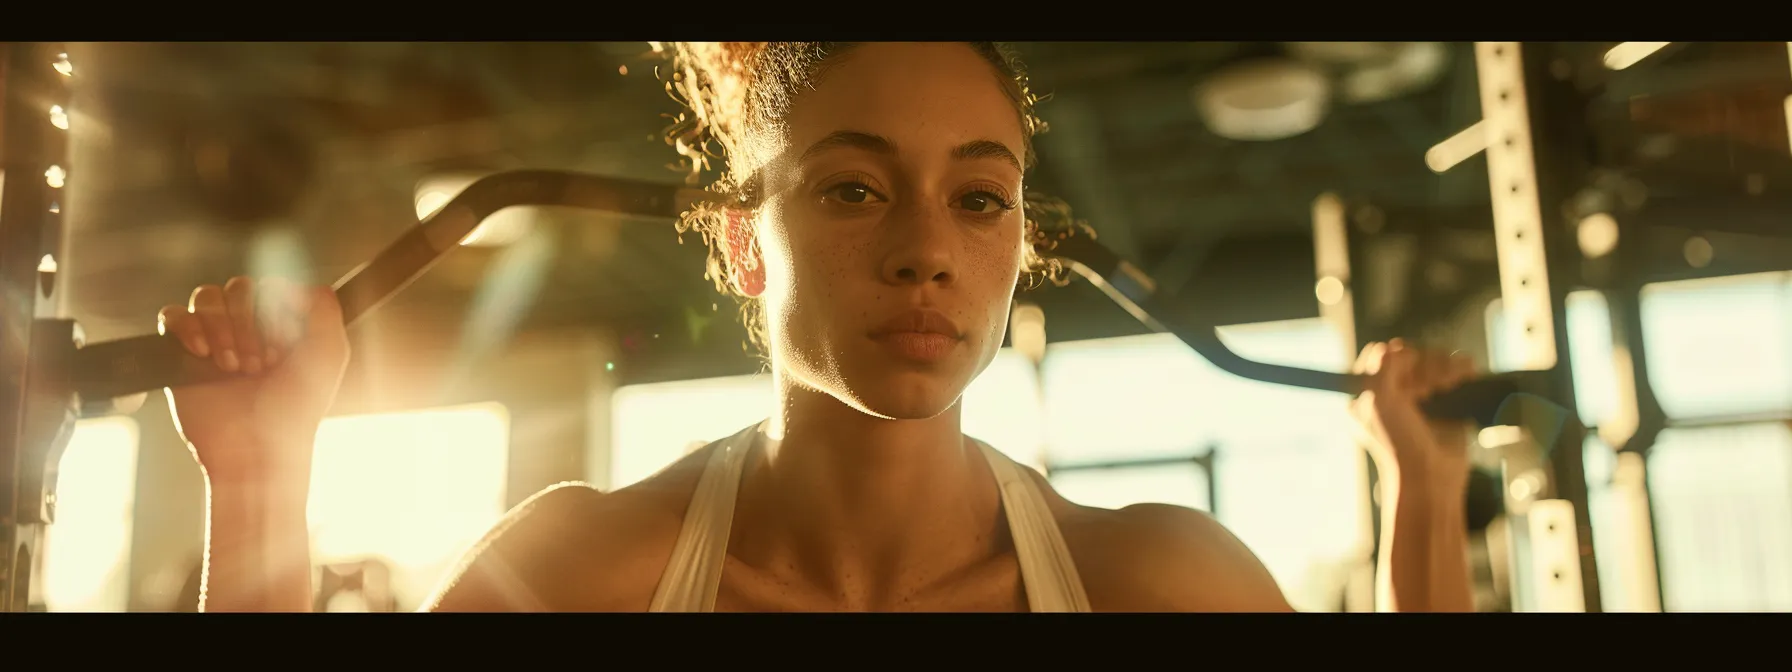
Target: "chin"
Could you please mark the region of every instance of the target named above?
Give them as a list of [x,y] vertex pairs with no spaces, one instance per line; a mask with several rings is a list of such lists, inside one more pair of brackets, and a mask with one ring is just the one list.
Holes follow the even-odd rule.
[[964,387],[919,374],[902,374],[881,380],[851,381],[860,383],[851,386],[854,406],[869,414],[893,420],[922,420],[937,417],[958,403]]
[[871,359],[838,368],[830,375],[819,377],[832,383],[821,387],[824,392],[861,412],[881,418],[897,420],[921,420],[937,417],[957,404],[972,377],[965,369],[970,362],[940,362],[932,366],[918,367]]
[[934,418],[952,409],[975,378],[994,356],[973,339],[971,343],[962,343],[949,354],[931,361],[918,361],[892,355],[875,346],[862,349],[834,347],[828,357],[803,356],[804,351],[794,351],[784,358],[789,373],[804,386],[827,395],[866,415],[893,420],[924,420]]

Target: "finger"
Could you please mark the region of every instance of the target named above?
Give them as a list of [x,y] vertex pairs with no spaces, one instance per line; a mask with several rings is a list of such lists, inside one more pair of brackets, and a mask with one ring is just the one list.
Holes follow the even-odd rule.
[[183,306],[171,304],[163,307],[158,313],[158,333],[164,335],[173,335],[195,357],[210,357],[211,350],[200,321]]
[[224,289],[217,285],[204,285],[194,290],[189,301],[189,312],[202,324],[205,337],[210,345],[214,362],[225,372],[236,372],[240,370],[240,363],[236,350],[236,341],[226,302]]
[[1381,342],[1372,342],[1365,346],[1352,366],[1353,373],[1374,376],[1380,368],[1381,361],[1386,351],[1386,344]]
[[235,332],[237,354],[243,371],[250,374],[257,374],[261,372],[264,359],[264,342],[255,316],[254,281],[247,277],[239,276],[230,279],[224,287],[226,305],[230,315],[230,322]]
[[304,339],[309,341],[316,337],[339,337],[344,336],[343,316],[338,298],[332,289],[326,287],[316,287],[304,293],[305,312],[304,317]]
[[327,361],[345,358],[348,347],[348,341],[339,302],[334,292],[327,287],[315,287],[298,293],[298,315],[302,316],[299,326],[301,335],[288,354],[289,359],[302,357]]
[[1380,381],[1379,388],[1383,391],[1410,396],[1414,387],[1414,377],[1418,363],[1413,350],[1401,339],[1392,339],[1388,344],[1385,353],[1380,362],[1380,369],[1376,377]]
[[296,339],[296,328],[292,326],[298,319],[294,316],[296,302],[292,296],[293,284],[280,278],[265,278],[255,284],[255,315],[257,324],[263,339],[264,365],[271,368],[284,359]]
[[1454,382],[1454,369],[1448,353],[1435,350],[1422,350],[1418,352],[1420,363],[1416,378],[1418,385],[1416,393],[1424,398],[1451,388]]

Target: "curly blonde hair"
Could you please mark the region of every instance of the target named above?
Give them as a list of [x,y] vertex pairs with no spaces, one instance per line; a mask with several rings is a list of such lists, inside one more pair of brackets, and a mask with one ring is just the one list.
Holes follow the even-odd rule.
[[[686,173],[687,183],[698,184],[707,170],[721,173],[705,188],[722,196],[717,204],[699,204],[680,216],[678,231],[700,233],[708,249],[706,275],[721,293],[738,298],[751,345],[762,355],[769,352],[760,301],[740,293],[729,270],[737,264],[753,264],[756,250],[749,246],[739,260],[727,240],[730,209],[751,209],[758,204],[756,161],[767,154],[752,144],[782,124],[796,95],[814,85],[832,59],[855,45],[837,42],[679,42],[654,45],[669,58],[669,67],[659,71],[669,94],[684,106],[664,135],[682,159],[673,167]],[[1061,285],[1066,281],[1060,261],[1040,255],[1036,248],[1051,233],[1075,230],[1094,235],[1086,223],[1075,219],[1062,201],[1027,190],[1021,198],[1029,243],[1023,260],[1022,288],[1031,289],[1049,281]],[[1031,93],[1024,66],[1010,48],[992,41],[967,43],[996,70],[1020,121],[1025,142],[1023,166],[1030,170],[1036,162],[1032,139],[1048,127],[1034,112],[1042,98]]]

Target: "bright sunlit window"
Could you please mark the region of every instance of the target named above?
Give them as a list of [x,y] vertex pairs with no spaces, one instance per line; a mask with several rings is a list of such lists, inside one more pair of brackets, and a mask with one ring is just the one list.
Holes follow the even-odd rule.
[[1198,464],[1191,460],[1187,463],[1157,464],[1144,466],[1065,471],[1053,474],[1050,481],[1061,496],[1083,505],[1116,509],[1143,502],[1170,504],[1204,511],[1209,510],[1210,483],[1207,476]]
[[772,398],[771,380],[768,374],[626,386],[616,390],[612,402],[611,478],[607,490],[620,489],[650,476],[683,457],[693,444],[711,442],[731,435],[765,419],[771,408]]
[[49,526],[43,543],[42,588],[46,610],[58,612],[121,612],[127,608],[129,555],[132,537],[139,439],[137,422],[123,416],[79,421],[61,458],[55,523]]
[[412,609],[433,590],[459,557],[505,514],[509,450],[509,418],[500,404],[482,404],[402,413],[343,417],[328,419],[318,432],[308,513],[316,563],[325,564],[377,559],[391,566],[393,590],[400,610]]
[[[1045,361],[1049,461],[1053,464],[1081,464],[1196,456],[1213,447],[1218,450],[1212,487],[1217,490],[1217,517],[1264,561],[1297,609],[1334,611],[1340,603],[1346,568],[1366,557],[1365,484],[1361,477],[1362,452],[1357,448],[1343,396],[1245,380],[1215,368],[1169,334],[1055,344]],[[1206,486],[1191,464],[1182,474],[1158,466],[1148,470],[1070,471],[1052,476],[1074,502],[1109,507],[1152,501],[1205,508]],[[1342,339],[1319,319],[1226,327],[1221,336],[1237,353],[1254,360],[1341,371],[1351,359]]]
[[1642,319],[1650,373],[1660,404],[1670,417],[1681,418],[1751,414],[1792,410],[1792,272],[1745,275],[1656,284],[1645,287],[1642,294]]
[[1037,376],[1032,363],[1023,354],[1011,348],[1002,348],[993,362],[967,389],[962,399],[961,425],[965,433],[986,443],[1020,464],[1036,468],[1043,467],[1044,419]]
[[[1792,611],[1792,479],[1792,432],[1782,425],[1767,423],[1666,430],[1658,436],[1647,461],[1663,591],[1662,608],[1669,611]],[[1647,368],[1656,397],[1671,421],[1783,413],[1792,409],[1792,273],[1779,272],[1660,283],[1644,287],[1640,300]],[[1567,315],[1577,402],[1583,422],[1592,426],[1611,416],[1617,403],[1609,310],[1602,295],[1579,290],[1569,295]],[[1598,532],[1614,525],[1605,481],[1611,472],[1610,450],[1590,437],[1586,464],[1602,591],[1615,590],[1620,548]],[[1496,369],[1508,367],[1513,355],[1497,302],[1489,308],[1489,333]],[[1629,597],[1616,593],[1616,604]]]
[[1663,608],[1669,611],[1712,612],[1792,611],[1792,490],[1787,487],[1792,474],[1792,429],[1773,423],[1709,428],[1670,430],[1661,433],[1649,460],[1651,494],[1655,501],[1657,533],[1661,542],[1659,566],[1663,579]]

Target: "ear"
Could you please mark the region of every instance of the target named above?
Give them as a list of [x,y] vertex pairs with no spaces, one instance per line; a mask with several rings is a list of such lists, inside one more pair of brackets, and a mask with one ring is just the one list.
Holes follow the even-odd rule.
[[737,291],[751,299],[761,295],[765,288],[765,273],[756,235],[746,211],[730,207],[727,211],[726,238],[727,237],[730,280]]

